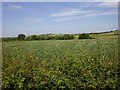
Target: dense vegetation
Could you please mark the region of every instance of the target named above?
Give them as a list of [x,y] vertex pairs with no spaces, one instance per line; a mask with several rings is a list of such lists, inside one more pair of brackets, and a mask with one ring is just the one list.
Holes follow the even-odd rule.
[[67,34],[63,34],[59,35],[60,34],[56,35],[52,35],[44,34],[42,35],[32,35],[27,37],[26,40],[67,40],[74,39],[74,35]]
[[[17,89],[15,90],[22,89],[27,90],[31,89],[35,90],[36,89],[40,90],[41,89],[57,89],[62,88],[67,89],[71,88],[76,89],[105,89],[116,88],[117,80],[117,55],[116,57],[117,51],[117,40],[115,39],[89,39],[85,40],[57,40],[31,41],[27,41],[3,42],[3,66],[2,83],[3,81],[2,88],[5,89],[12,89],[10,90]],[[36,36],[32,36],[32,38],[37,39]]]
[[80,33],[78,39],[96,39],[94,38],[88,34],[82,33],[81,35]]
[[20,40],[24,41],[22,40],[27,41],[40,40],[70,40],[75,38],[74,34],[55,34],[51,35],[47,34],[36,35],[26,36],[26,38],[24,34],[19,34],[18,37],[10,37],[2,38],[3,41],[15,41]]
[[36,35],[26,36],[23,34],[19,34],[18,37],[8,37],[2,38],[2,41],[13,41],[22,40],[23,42],[23,40],[27,41],[40,40],[71,40],[76,38],[77,35],[77,39],[94,39],[96,38],[92,36],[96,35],[99,36],[100,35],[107,34],[108,37],[109,34],[118,35],[119,30],[115,30],[113,31],[102,32],[96,33],[88,33],[74,34],[54,34],[48,33],[50,34],[44,34]]
[[3,40],[1,41],[7,41],[5,42],[12,41],[17,41],[19,39],[16,37],[6,37],[1,39]]
[[24,40],[25,39],[25,35],[23,34],[19,34],[18,36],[18,40]]

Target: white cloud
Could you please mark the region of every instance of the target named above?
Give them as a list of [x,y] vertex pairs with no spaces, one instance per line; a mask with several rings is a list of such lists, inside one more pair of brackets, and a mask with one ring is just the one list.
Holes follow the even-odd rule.
[[87,15],[84,16],[87,17],[91,17],[95,16],[108,15],[115,15],[116,14],[117,15],[118,14],[117,10],[110,10],[108,11],[97,11]]
[[[116,10],[103,11],[101,10],[87,10],[85,11],[81,11],[81,13],[77,14],[73,15],[75,14],[71,15],[68,15],[69,17],[65,17],[67,16],[67,14],[63,16],[62,14],[62,16],[58,14],[59,15],[53,17],[56,18],[51,21],[55,22],[60,21],[66,21],[78,19],[88,17],[92,17],[104,15],[117,15],[118,13],[118,11]],[[59,16],[59,17],[58,18],[58,16]]]
[[9,4],[7,5],[12,9],[19,9],[23,8],[23,7],[19,5]]
[[90,10],[84,11],[77,8],[69,8],[71,9],[66,9],[62,12],[54,13],[49,16],[56,17],[63,17],[74,16],[82,14],[89,13],[92,11]]
[[41,18],[27,18],[26,17],[25,22],[34,23],[39,23],[43,21],[43,19]]
[[76,15],[80,13],[80,10],[78,9],[71,10],[73,9],[69,10],[66,10],[62,12],[56,13],[51,14],[50,16],[55,17],[60,17],[71,16]]
[[[83,18],[86,17],[92,17],[104,15],[117,15],[118,13],[117,9],[118,3],[116,2],[100,2],[98,3],[97,1],[96,3],[92,4],[94,3],[89,3],[89,4],[87,3],[86,5],[86,3],[82,5],[80,3],[80,6],[76,8],[71,8],[63,9],[62,11],[50,14],[50,16],[54,19],[51,21],[56,21],[54,22],[59,21],[66,21],[70,20]],[[96,8],[101,8],[99,9],[91,9],[91,7]],[[104,9],[105,8],[107,9]]]
[[53,22],[66,21],[78,19],[82,18],[79,16],[73,16],[71,17],[67,17],[54,19],[51,21]]
[[118,3],[116,2],[103,2],[101,3],[96,6],[105,7],[118,7]]

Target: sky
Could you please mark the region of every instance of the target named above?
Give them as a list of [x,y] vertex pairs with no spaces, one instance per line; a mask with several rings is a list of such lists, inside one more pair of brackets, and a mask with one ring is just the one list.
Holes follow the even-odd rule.
[[75,33],[73,34],[79,33],[96,32],[109,31],[118,29],[118,3],[116,2],[3,2],[2,5],[2,37],[17,37],[19,33],[20,34],[24,34],[27,36],[35,34],[41,34],[52,33],[56,34],[63,33],[63,34],[68,33],[70,34]]

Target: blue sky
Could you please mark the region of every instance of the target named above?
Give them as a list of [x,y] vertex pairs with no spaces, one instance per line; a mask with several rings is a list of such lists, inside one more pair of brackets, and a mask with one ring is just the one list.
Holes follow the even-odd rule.
[[118,14],[117,16],[118,10],[118,3],[116,2],[75,2],[77,3],[69,2],[8,2],[3,2],[2,5],[2,36],[5,37],[15,37],[19,34],[22,33],[26,35],[26,36],[34,34],[38,34],[53,33],[57,34],[60,33],[74,33],[93,32],[97,32],[114,30],[118,28]]

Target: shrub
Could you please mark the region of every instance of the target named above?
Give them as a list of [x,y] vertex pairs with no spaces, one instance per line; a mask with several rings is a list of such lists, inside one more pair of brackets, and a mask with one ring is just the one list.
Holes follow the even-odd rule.
[[47,40],[47,36],[49,35],[39,35],[38,38],[39,36],[39,40]]
[[33,40],[39,40],[39,37],[36,35],[32,35],[31,38]]
[[79,39],[94,39],[90,36],[89,35],[89,34],[82,33],[84,34],[80,34],[78,38]]
[[2,41],[8,41],[6,42],[10,41],[14,41],[17,40],[17,37],[9,37],[7,38],[2,38]]
[[54,36],[47,36],[47,40],[53,40],[54,38]]
[[29,36],[25,39],[28,40],[39,40],[39,36],[37,35],[32,35],[30,36]]
[[25,39],[25,35],[23,34],[19,34],[18,36],[18,40],[24,40]]
[[63,35],[64,39],[65,40],[74,39],[74,35],[66,34]]
[[32,35],[27,37],[26,40],[65,40],[74,39],[74,35],[67,34],[61,35],[56,35],[52,36],[47,34],[42,34],[44,35]]

